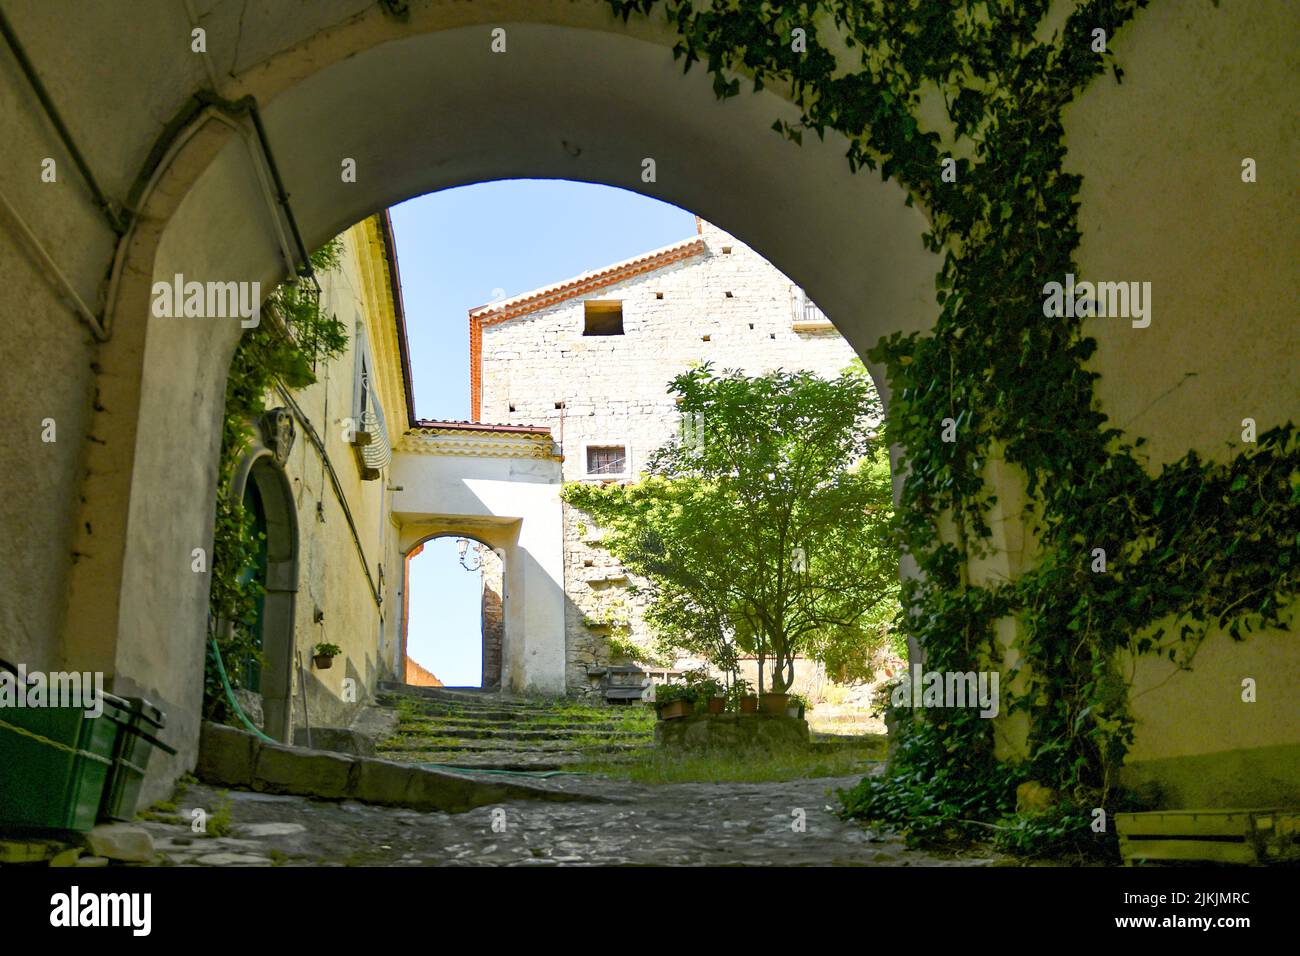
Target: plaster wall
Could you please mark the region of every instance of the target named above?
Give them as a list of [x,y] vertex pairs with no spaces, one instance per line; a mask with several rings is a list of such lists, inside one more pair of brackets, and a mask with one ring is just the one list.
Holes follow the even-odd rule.
[[[307,696],[295,672],[292,727],[304,727],[304,703],[312,726],[346,726],[358,707],[372,699],[377,679],[389,676],[382,644],[383,624],[396,595],[392,567],[385,565],[386,536],[393,531],[387,518],[387,469],[376,479],[366,481],[347,435],[347,420],[352,416],[358,383],[355,375],[358,325],[363,325],[371,342],[391,315],[377,312],[366,295],[360,269],[369,252],[364,222],[342,234],[343,251],[339,268],[320,277],[322,308],[344,323],[349,335],[348,349],[338,357],[316,364],[317,383],[291,393],[292,397],[324,445],[324,455],[311,443],[304,422],[297,422],[298,435],[285,470],[290,477],[299,528],[298,583],[293,647],[302,656]],[[311,660],[316,643],[336,643],[343,651],[328,670],[315,669]],[[355,540],[325,465],[325,455],[333,468],[357,532]],[[354,700],[346,700],[344,680],[353,680]],[[268,408],[284,403],[278,394],[267,395]],[[384,406],[385,417],[401,417],[402,411]],[[376,603],[372,582],[384,603]],[[287,662],[296,669],[296,658]]]
[[[1065,113],[1067,168],[1081,174],[1079,279],[1152,282],[1152,314],[1146,329],[1121,319],[1092,319],[1087,329],[1100,343],[1092,366],[1100,375],[1096,395],[1102,410],[1131,437],[1144,436],[1152,474],[1192,449],[1210,461],[1224,461],[1242,449],[1242,421],[1253,417],[1260,432],[1300,417],[1300,325],[1296,318],[1295,263],[1300,252],[1300,206],[1294,184],[1295,145],[1300,139],[1300,98],[1296,86],[1300,24],[1293,4],[1226,0],[1221,4],[1151,4],[1112,41],[1125,72],[1122,85],[1107,78],[1094,83]],[[1164,779],[1169,804],[1255,805],[1294,797],[1300,790],[1300,660],[1293,632],[1255,632],[1239,643],[1216,630],[1198,652],[1189,672],[1150,656],[1122,662],[1133,678],[1131,704],[1138,723],[1128,769],[1134,779]],[[1242,701],[1242,680],[1250,676],[1260,684],[1255,703]],[[1257,163],[1257,182],[1242,182],[1242,160],[1249,157]]]

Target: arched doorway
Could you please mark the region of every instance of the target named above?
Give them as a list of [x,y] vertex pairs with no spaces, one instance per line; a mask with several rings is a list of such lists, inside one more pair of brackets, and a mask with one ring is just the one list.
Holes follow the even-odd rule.
[[[298,527],[291,486],[282,466],[288,447],[282,453],[259,444],[242,456],[232,479],[231,494],[242,500],[262,538],[257,546],[255,563],[245,572],[258,578],[264,589],[259,600],[255,631],[259,639],[263,661],[228,662],[228,667],[237,668],[244,688],[261,696],[265,733],[277,740],[291,740],[294,649],[295,605],[298,577]],[[274,409],[266,419],[277,419]]]
[[501,688],[505,630],[506,578],[505,552],[469,534],[449,534],[430,537],[407,553],[406,560],[402,642],[407,684],[428,683],[423,671],[437,678],[441,685],[497,689]]

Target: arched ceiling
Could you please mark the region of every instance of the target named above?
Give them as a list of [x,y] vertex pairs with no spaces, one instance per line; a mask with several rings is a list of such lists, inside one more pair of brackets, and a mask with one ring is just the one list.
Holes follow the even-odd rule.
[[[379,44],[320,68],[289,86],[261,109],[268,136],[307,245],[313,248],[375,210],[438,189],[503,178],[562,178],[625,187],[697,212],[745,240],[811,293],[860,353],[889,331],[926,328],[934,315],[933,280],[937,262],[921,245],[924,216],[904,204],[902,190],[869,173],[850,174],[843,141],[810,139],[798,148],[771,130],[773,119],[797,117],[789,103],[766,91],[719,103],[702,68],[684,75],[663,45],[614,32],[538,24],[506,23],[507,53],[492,53],[487,28],[467,27],[410,36]],[[257,279],[267,287],[285,274],[265,206],[250,212],[256,182],[245,143],[233,138],[199,178],[168,226],[155,275],[221,279]],[[356,160],[356,183],[342,182],[342,160]],[[646,158],[655,162],[655,182],[641,180]]]

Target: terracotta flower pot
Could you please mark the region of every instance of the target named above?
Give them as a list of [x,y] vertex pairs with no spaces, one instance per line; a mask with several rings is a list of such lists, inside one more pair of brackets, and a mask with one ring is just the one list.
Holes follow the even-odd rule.
[[693,714],[694,710],[692,702],[685,700],[678,699],[663,705],[659,708],[659,718],[665,720],[669,720],[689,716]]
[[708,714],[723,714],[725,707],[725,698],[719,697],[713,697],[708,700]]
[[316,669],[330,669],[332,666],[333,657],[328,655],[322,655],[318,654],[313,656],[313,662]]
[[769,715],[785,716],[789,701],[789,695],[784,693],[763,693],[761,697],[762,712]]
[[741,713],[748,713],[752,714],[757,713],[758,707],[758,698],[755,696],[746,696],[740,698],[739,704]]

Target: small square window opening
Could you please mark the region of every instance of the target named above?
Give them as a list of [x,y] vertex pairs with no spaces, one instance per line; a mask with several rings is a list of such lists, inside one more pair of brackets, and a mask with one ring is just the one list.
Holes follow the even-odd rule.
[[613,335],[624,335],[622,301],[586,301],[584,305],[584,336]]

